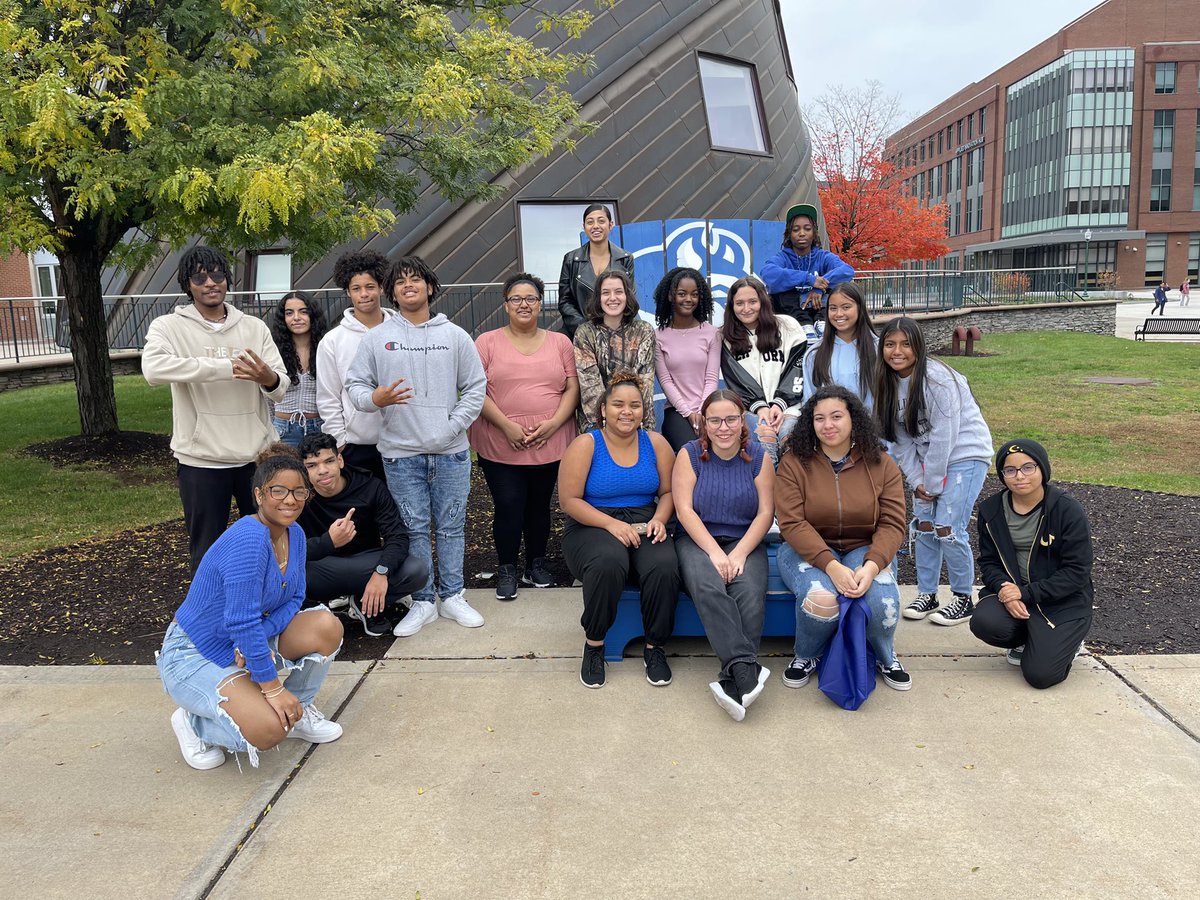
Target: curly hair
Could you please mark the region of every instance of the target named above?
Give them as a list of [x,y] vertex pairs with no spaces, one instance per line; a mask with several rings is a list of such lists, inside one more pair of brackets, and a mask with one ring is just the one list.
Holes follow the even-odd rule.
[[395,302],[394,291],[396,282],[405,276],[412,275],[426,282],[428,289],[430,304],[434,301],[441,290],[441,283],[431,268],[420,256],[413,255],[402,257],[392,264],[387,274],[384,293]]
[[536,276],[526,272],[519,272],[509,277],[504,283],[502,289],[502,297],[507,301],[509,292],[518,284],[528,284],[533,287],[537,294],[540,303],[544,296],[545,285],[543,280]]
[[289,300],[297,299],[303,301],[308,309],[310,321],[310,347],[308,373],[315,378],[317,361],[317,346],[328,329],[324,314],[320,307],[314,304],[308,295],[299,291],[291,291],[280,299],[274,309],[269,323],[271,335],[280,353],[289,379],[295,382],[301,371],[301,366],[293,335],[287,326],[286,317],[286,305]]
[[[774,351],[782,347],[782,337],[774,309],[764,284],[756,277],[748,276],[737,280],[729,287],[726,302],[726,312],[721,329],[722,339],[736,357],[741,357],[756,349],[762,353]],[[753,289],[758,297],[760,305],[758,319],[755,330],[756,340],[752,342],[747,328],[733,312],[733,302],[736,295],[741,289],[748,287]]]
[[816,406],[824,400],[839,400],[844,403],[851,417],[851,446],[858,449],[864,459],[871,464],[877,463],[881,455],[881,441],[877,424],[857,395],[840,385],[831,384],[820,387],[801,408],[797,425],[784,445],[783,452],[795,453],[807,470],[812,460],[821,452],[821,445],[814,426],[814,414]]
[[745,405],[737,393],[728,389],[718,389],[710,394],[703,402],[700,410],[701,420],[701,433],[699,437],[699,442],[701,450],[700,457],[701,461],[708,461],[710,446],[707,424],[704,420],[711,404],[721,401],[726,401],[735,405],[742,417],[739,456],[743,461],[752,462],[748,450],[750,439],[750,432],[745,419]]
[[640,308],[636,295],[636,289],[632,277],[622,268],[610,268],[601,273],[596,279],[592,293],[587,302],[584,312],[587,321],[597,324],[603,322],[604,312],[600,302],[601,286],[605,281],[615,279],[621,281],[626,295],[626,307],[622,317],[622,325],[627,324],[638,315]]
[[613,374],[597,402],[594,412],[594,422],[604,422],[604,408],[611,394],[619,387],[628,385],[633,387],[638,391],[640,400],[643,387],[642,379],[634,370],[622,369]]
[[387,258],[374,250],[361,250],[345,253],[338,258],[334,267],[334,282],[342,291],[347,291],[351,281],[355,276],[362,274],[370,275],[382,288],[386,282],[389,265]]
[[709,283],[699,271],[693,268],[678,267],[669,271],[655,288],[654,295],[656,324],[661,329],[671,326],[674,316],[674,299],[680,283],[685,279],[692,279],[696,285],[698,294],[698,302],[693,315],[697,322],[711,322],[713,307],[713,296]]
[[181,257],[177,272],[177,276],[181,291],[185,296],[191,297],[189,287],[190,275],[200,272],[206,272],[210,273],[221,272],[225,274],[227,283],[232,281],[232,272],[229,261],[222,251],[203,245],[197,245],[189,250]]
[[833,286],[826,301],[825,312],[825,327],[822,336],[813,352],[812,378],[814,387],[822,386],[831,382],[831,365],[835,339],[837,335],[836,330],[828,320],[828,307],[835,296],[842,295],[855,303],[857,310],[857,319],[855,327],[855,339],[859,373],[858,395],[863,398],[872,391],[879,356],[876,346],[875,334],[863,294],[851,281]]

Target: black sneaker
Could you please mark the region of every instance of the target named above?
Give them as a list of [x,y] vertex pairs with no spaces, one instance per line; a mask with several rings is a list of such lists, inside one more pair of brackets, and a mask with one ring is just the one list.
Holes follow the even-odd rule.
[[878,669],[886,684],[894,690],[903,691],[908,691],[912,687],[911,676],[904,669],[898,658],[890,668],[885,668],[882,664],[878,664]]
[[930,617],[930,621],[936,624],[947,626],[963,624],[969,620],[974,610],[974,604],[969,596],[955,593],[953,594],[954,600],[949,604],[933,613]]
[[548,570],[546,564],[546,560],[543,556],[535,559],[526,567],[521,580],[525,584],[538,588],[547,588],[554,586],[554,578]]
[[581,682],[586,688],[601,688],[605,682],[605,669],[604,646],[595,646],[585,643],[580,675]]
[[501,565],[496,574],[496,599],[504,601],[511,601],[517,597],[518,589],[517,570],[515,564]]
[[1014,648],[1007,650],[1006,659],[1008,664],[1017,667],[1021,666],[1025,648],[1025,644]]
[[709,684],[709,688],[719,706],[727,712],[734,721],[740,721],[744,720],[746,713],[744,706],[740,703],[737,695],[737,688],[722,682],[714,681]]
[[644,651],[644,661],[647,681],[651,684],[657,686],[666,686],[672,682],[672,672],[667,662],[664,647],[646,647]]
[[937,609],[939,605],[935,595],[927,593],[918,593],[914,601],[905,608],[902,614],[904,618],[912,620],[921,620]]
[[792,688],[800,688],[807,684],[817,665],[817,659],[794,657],[791,663],[782,674],[782,680],[785,685]]
[[733,665],[733,677],[743,707],[748,708],[757,698],[761,694],[770,675],[770,671],[756,662],[747,662]]
[[391,633],[394,623],[384,613],[369,617],[364,614],[359,606],[356,598],[350,597],[347,610],[350,617],[357,620],[362,624],[365,634],[370,637],[380,637]]

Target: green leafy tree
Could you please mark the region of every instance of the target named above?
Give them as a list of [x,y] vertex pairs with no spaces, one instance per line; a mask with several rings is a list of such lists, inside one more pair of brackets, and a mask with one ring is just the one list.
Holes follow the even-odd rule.
[[[578,107],[562,85],[572,72],[588,64],[586,56],[549,51],[509,30],[512,0],[10,0],[0,1],[0,246],[54,251],[61,262],[83,434],[101,434],[118,428],[101,293],[101,273],[112,264],[134,271],[163,250],[199,235],[225,249],[256,249],[286,241],[297,258],[313,258],[346,240],[389,229],[429,181],[450,199],[494,197],[493,174],[545,154],[579,127]],[[540,29],[577,37],[591,17],[578,10],[564,15],[537,14]]]

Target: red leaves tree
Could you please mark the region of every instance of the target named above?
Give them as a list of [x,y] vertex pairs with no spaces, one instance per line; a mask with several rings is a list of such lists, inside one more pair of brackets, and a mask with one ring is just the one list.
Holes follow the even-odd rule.
[[869,81],[865,88],[836,87],[815,100],[807,115],[813,150],[813,168],[820,184],[819,191],[826,228],[826,247],[859,270],[898,268],[905,261],[936,259],[950,251],[945,243],[947,206],[923,206],[904,184],[914,171],[901,169],[884,157],[885,141],[898,116],[899,97],[883,95],[879,82]]

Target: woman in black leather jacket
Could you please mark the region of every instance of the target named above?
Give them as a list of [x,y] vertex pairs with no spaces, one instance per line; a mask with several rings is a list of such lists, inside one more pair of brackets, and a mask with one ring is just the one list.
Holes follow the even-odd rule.
[[612,213],[604,204],[595,203],[586,208],[583,219],[583,229],[588,237],[588,244],[565,254],[558,287],[558,304],[564,332],[573,340],[577,329],[586,319],[583,312],[592,294],[597,277],[608,269],[621,268],[633,278],[634,260],[631,254],[609,241],[609,235],[613,227]]

